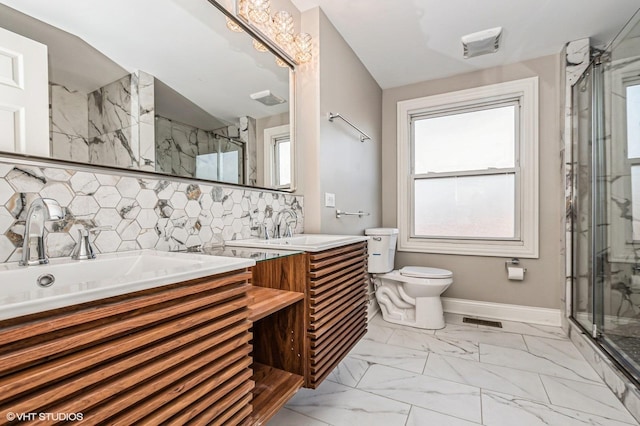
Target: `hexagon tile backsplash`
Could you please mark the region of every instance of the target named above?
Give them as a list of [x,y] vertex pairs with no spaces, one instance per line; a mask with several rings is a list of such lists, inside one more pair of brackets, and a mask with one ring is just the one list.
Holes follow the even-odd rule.
[[46,223],[46,246],[49,257],[64,257],[70,255],[77,241],[79,228],[104,228],[95,231],[94,248],[98,253],[154,248],[165,251],[183,250],[204,244],[257,236],[262,222],[271,228],[276,213],[285,208],[293,209],[299,218],[294,232],[303,232],[302,197],[252,189],[229,187],[195,181],[176,180],[169,177],[151,178],[103,172],[90,172],[57,167],[45,163],[39,166],[16,164],[0,158],[0,262],[18,261],[21,256],[27,207],[37,197],[53,198],[66,208],[66,219],[59,221]]

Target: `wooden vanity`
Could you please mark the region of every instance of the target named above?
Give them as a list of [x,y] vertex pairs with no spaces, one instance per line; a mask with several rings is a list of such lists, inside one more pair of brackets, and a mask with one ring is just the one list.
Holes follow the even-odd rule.
[[[246,269],[238,271],[152,289],[0,322],[0,419],[8,419],[14,413],[81,413],[84,424],[206,424],[236,424],[250,413],[253,384],[251,366],[251,327],[248,292],[250,288],[251,272]],[[38,424],[51,424],[55,421],[43,421]]]
[[[7,320],[0,321],[0,419],[12,413],[82,413],[83,423],[134,424],[265,424],[302,386],[316,388],[366,332],[366,243],[359,243],[315,253],[292,252],[258,262],[253,267]],[[56,423],[45,419],[42,424]]]

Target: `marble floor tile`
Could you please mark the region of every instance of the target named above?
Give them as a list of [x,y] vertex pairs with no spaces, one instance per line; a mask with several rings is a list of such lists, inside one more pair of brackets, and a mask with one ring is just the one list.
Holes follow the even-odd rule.
[[329,424],[306,416],[286,408],[283,408],[277,412],[275,416],[270,419],[265,426],[330,426]]
[[563,378],[591,383],[600,383],[600,379],[592,368],[584,359],[580,359],[564,356],[555,352],[546,352],[542,351],[534,352],[486,344],[480,344],[480,362],[507,367]]
[[336,426],[344,425],[349,426],[361,425],[372,426],[404,426],[411,406],[407,403],[402,403],[366,392],[329,381],[324,381],[316,390],[302,389],[287,403],[286,408],[320,421]]
[[627,422],[633,422],[634,418],[629,414],[622,404],[615,396],[608,387],[601,385],[589,384],[542,375],[541,378],[552,404],[585,412],[616,420]]
[[539,375],[531,372],[473,361],[433,354],[429,356],[423,375],[426,375],[456,382],[525,398],[545,403],[550,403]]
[[[550,326],[544,325],[532,324],[510,321],[500,321],[502,325],[501,331],[508,333],[516,333],[526,335],[558,339],[567,339],[566,333],[559,327]],[[486,329],[495,330],[495,328],[487,326],[479,326],[480,329]]]
[[421,373],[424,369],[429,353],[422,351],[418,351],[402,347],[379,343],[367,340],[361,340],[351,351],[348,355],[352,358],[358,359],[373,364],[382,364],[417,373]]
[[445,337],[441,337],[437,335],[430,335],[424,334],[410,330],[404,330],[396,329],[388,341],[387,344],[428,352],[468,359],[477,361],[479,359],[478,350],[478,344],[474,342]]
[[394,329],[408,330],[407,329],[417,332],[425,334],[434,334],[435,330],[422,329],[398,324],[385,321],[384,320],[381,313],[378,313],[369,323],[369,325],[376,325]]
[[371,393],[407,403],[474,422],[481,422],[480,392],[479,388],[456,383],[381,365],[373,365],[367,371],[357,388]]
[[535,426],[539,425],[558,426],[628,426],[629,423],[620,422],[596,415],[553,405],[534,402],[524,399],[494,392],[482,391],[482,402],[483,424],[489,426],[511,426],[518,425]]
[[414,406],[412,406],[406,426],[424,426],[428,425],[437,426],[470,426],[479,425],[480,423],[472,422],[455,417],[443,414],[433,411]]
[[371,364],[367,361],[347,356],[341,361],[327,378],[329,380],[351,387],[356,387],[356,386]]
[[375,323],[369,323],[367,327],[367,332],[363,338],[363,339],[370,340],[381,343],[386,343],[393,333],[394,329],[390,327],[388,327]]
[[501,332],[494,329],[478,328],[470,328],[466,326],[452,325],[448,325],[444,329],[436,331],[435,336],[449,339],[469,341],[477,343],[485,343],[495,345],[527,350],[527,347],[523,338],[520,334],[508,333]]

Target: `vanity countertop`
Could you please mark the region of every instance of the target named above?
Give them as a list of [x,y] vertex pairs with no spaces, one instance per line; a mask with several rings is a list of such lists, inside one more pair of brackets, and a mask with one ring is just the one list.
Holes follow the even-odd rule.
[[253,260],[256,262],[260,262],[298,254],[305,252],[301,250],[288,250],[268,249],[264,249],[241,247],[226,247],[228,246],[208,247],[204,246],[193,253],[197,253],[214,256],[240,258]]

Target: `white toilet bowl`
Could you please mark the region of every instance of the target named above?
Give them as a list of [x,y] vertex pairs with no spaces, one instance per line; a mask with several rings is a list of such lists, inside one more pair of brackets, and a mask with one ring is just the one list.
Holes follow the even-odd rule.
[[380,306],[384,321],[425,329],[442,329],[445,325],[442,304],[440,296],[453,282],[451,271],[442,269],[422,267],[404,267],[404,268],[376,276],[380,281],[376,290],[376,298]]

